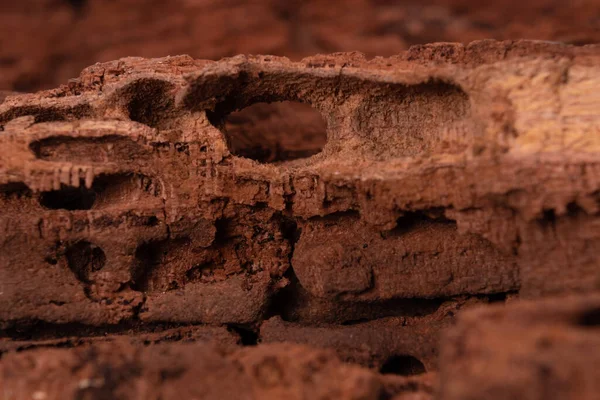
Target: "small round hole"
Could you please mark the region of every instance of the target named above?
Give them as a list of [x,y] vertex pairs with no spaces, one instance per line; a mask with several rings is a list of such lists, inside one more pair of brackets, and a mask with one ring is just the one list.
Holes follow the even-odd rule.
[[234,155],[252,159],[262,163],[274,163],[306,158],[318,153],[323,149],[327,140],[327,125],[320,113],[309,105],[301,103],[286,101],[288,102],[264,103],[256,103],[238,112],[233,112],[226,117],[224,123],[224,131],[230,152]]
[[405,376],[408,376],[420,374],[427,372],[422,362],[416,358],[408,355],[396,355],[387,359],[383,365],[381,366],[380,371],[383,374],[393,374]]

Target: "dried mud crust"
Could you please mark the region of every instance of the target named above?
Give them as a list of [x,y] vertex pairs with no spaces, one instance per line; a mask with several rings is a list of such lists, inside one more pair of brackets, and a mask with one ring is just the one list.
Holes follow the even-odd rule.
[[456,325],[444,335],[441,348],[440,399],[541,399],[593,399],[598,398],[600,365],[600,296],[594,295],[519,302],[505,306],[496,306],[467,311],[458,317]]
[[[333,349],[344,360],[383,370],[399,358],[402,372],[437,370],[439,334],[462,308],[519,296],[529,298],[569,292],[591,292],[600,288],[597,248],[600,243],[599,218],[598,130],[597,65],[600,55],[596,47],[575,47],[544,43],[482,41],[468,45],[436,44],[415,48],[396,57],[367,60],[359,53],[314,56],[297,62],[270,56],[240,56],[216,62],[177,57],[150,60],[129,58],[89,67],[67,85],[46,92],[8,96],[0,105],[0,326],[4,351],[55,345],[84,346],[96,342],[100,332],[122,333],[134,325],[137,335],[150,335],[163,324],[177,330],[192,326],[227,327],[244,343],[292,341]],[[310,105],[324,119],[290,108],[285,101]],[[256,113],[243,114],[260,103],[279,103],[274,111],[262,104]]]

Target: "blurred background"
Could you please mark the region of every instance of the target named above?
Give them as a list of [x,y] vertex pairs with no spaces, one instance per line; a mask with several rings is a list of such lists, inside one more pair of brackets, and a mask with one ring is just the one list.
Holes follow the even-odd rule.
[[56,86],[79,74],[81,69],[94,63],[129,56],[158,57],[169,55],[188,54],[196,58],[216,59],[241,53],[282,55],[297,59],[313,54],[357,50],[372,56],[377,55],[388,56],[399,53],[412,45],[438,41],[467,42],[483,38],[549,40],[581,45],[600,41],[600,0],[501,0],[491,1],[469,0],[245,0],[0,0],[0,90],[32,91]]

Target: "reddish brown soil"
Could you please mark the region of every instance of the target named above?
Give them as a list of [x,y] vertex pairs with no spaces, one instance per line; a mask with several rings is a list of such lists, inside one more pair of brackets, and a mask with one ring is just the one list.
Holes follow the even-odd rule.
[[[514,322],[501,325],[507,334],[488,338],[499,349],[489,357],[509,357],[514,348],[509,336],[529,333],[528,316],[516,317],[530,308],[532,325],[547,306],[542,297],[579,293],[583,299],[564,304],[563,321],[578,315],[593,315],[600,278],[598,248],[600,244],[599,103],[598,96],[600,51],[597,46],[577,47],[549,43],[481,41],[465,45],[447,43],[416,47],[395,57],[370,60],[357,53],[313,56],[298,62],[272,56],[241,56],[216,62],[182,56],[157,59],[128,58],[89,67],[67,85],[39,93],[8,96],[0,105],[0,331],[0,385],[11,398],[170,398],[178,397],[253,398],[431,398],[440,372],[439,398],[485,398],[503,382],[491,380],[489,388],[465,373],[463,382],[447,371],[460,359],[479,372],[477,354],[469,355],[444,334],[463,310],[492,303],[516,302]],[[586,337],[577,351],[592,349],[590,358],[572,358],[559,373],[544,380],[575,382],[579,369],[596,363],[594,341]],[[512,303],[488,316],[467,311],[454,332],[470,338],[469,322],[482,316],[481,329],[493,332],[499,318],[511,318]],[[532,349],[506,364],[507,375],[520,360],[538,361]],[[473,392],[447,386],[452,381],[477,384]],[[574,342],[557,340],[554,361]],[[438,357],[441,337],[444,343],[459,355]],[[522,391],[526,399],[544,394],[540,385]],[[474,342],[487,346],[488,335],[475,336]],[[560,332],[580,334],[565,322]],[[531,383],[520,374],[514,387]],[[597,372],[580,375],[593,380]]]

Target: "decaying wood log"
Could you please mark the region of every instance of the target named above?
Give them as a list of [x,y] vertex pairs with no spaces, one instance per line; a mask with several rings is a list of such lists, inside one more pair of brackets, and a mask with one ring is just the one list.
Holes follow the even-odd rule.
[[464,305],[596,291],[600,288],[600,200],[600,83],[598,46],[574,47],[550,43],[481,41],[467,46],[447,43],[422,46],[395,57],[367,59],[358,52],[315,56],[296,62],[272,56],[240,56],[215,62],[181,56],[158,59],[128,58],[89,67],[67,85],[33,94],[8,95],[0,105],[0,321],[2,351],[66,344],[97,346],[100,331],[118,336],[131,329],[137,336],[128,345],[169,340],[172,334],[220,343],[296,342],[334,349],[341,359],[384,371],[389,360],[404,359],[406,371],[436,371],[438,337]]

